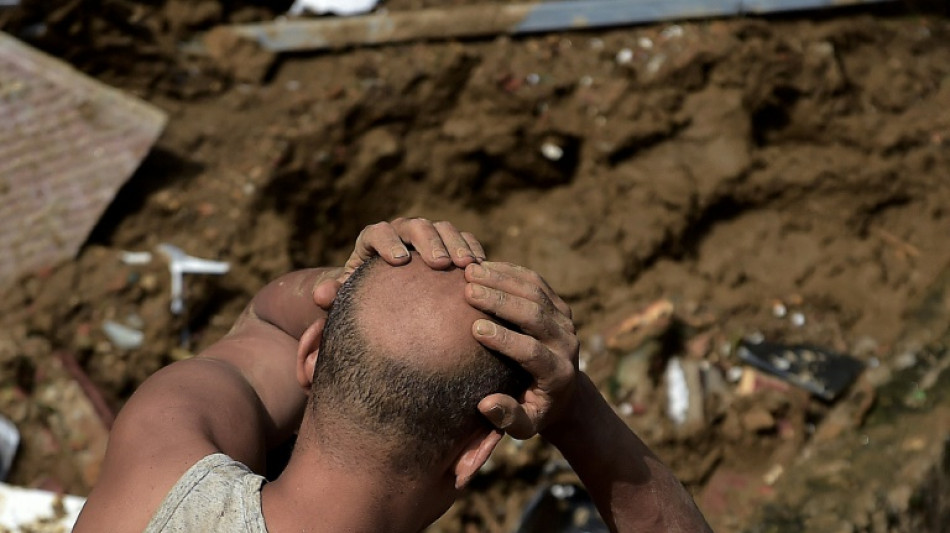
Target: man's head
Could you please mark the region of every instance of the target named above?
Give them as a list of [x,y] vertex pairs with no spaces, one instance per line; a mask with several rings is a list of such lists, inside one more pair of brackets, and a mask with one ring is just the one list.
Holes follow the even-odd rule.
[[364,445],[385,454],[387,466],[411,476],[444,462],[448,454],[456,452],[460,442],[479,430],[489,428],[476,406],[485,395],[500,392],[518,397],[530,382],[527,374],[509,360],[488,351],[470,334],[473,322],[486,316],[469,305],[464,298],[465,282],[462,269],[435,271],[417,259],[396,268],[374,259],[360,267],[341,288],[330,312],[314,367],[310,405],[313,437],[331,455],[336,446],[342,457]]

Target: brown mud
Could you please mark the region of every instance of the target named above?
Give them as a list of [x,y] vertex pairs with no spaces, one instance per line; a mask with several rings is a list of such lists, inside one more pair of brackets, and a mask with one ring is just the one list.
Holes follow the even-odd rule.
[[[119,194],[75,261],[25,277],[4,295],[0,333],[0,412],[17,422],[26,440],[11,482],[86,493],[93,460],[76,461],[76,445],[58,433],[66,402],[46,402],[43,390],[73,380],[54,361],[56,352],[70,352],[115,411],[143,379],[165,364],[197,352],[225,333],[250,296],[269,279],[296,267],[341,263],[359,230],[368,223],[405,215],[449,220],[480,237],[492,258],[520,263],[539,271],[572,304],[584,343],[583,362],[631,424],[693,491],[718,531],[737,531],[755,523],[756,508],[808,490],[782,486],[782,478],[818,437],[849,448],[876,404],[878,383],[865,375],[836,406],[777,383],[757,391],[724,381],[717,389],[708,381],[739,364],[729,347],[739,337],[756,333],[780,342],[809,342],[854,355],[875,368],[896,369],[937,340],[913,325],[919,307],[950,263],[950,183],[950,21],[931,11],[909,8],[655,25],[609,31],[455,43],[428,43],[223,62],[183,52],[182,42],[217,23],[270,19],[276,13],[248,1],[150,2],[76,0],[52,9],[35,1],[0,16],[1,27],[168,111],[171,122],[153,152]],[[543,466],[558,463],[542,442],[506,443],[472,493],[435,526],[442,531],[510,531],[538,481],[564,477]],[[226,277],[189,277],[186,315],[169,314],[168,273],[162,261],[131,267],[120,262],[121,250],[151,250],[166,241],[194,254],[232,263]],[[673,304],[675,316],[626,350],[649,349],[648,363],[626,391],[616,366],[629,352],[604,346],[603,338],[621,321],[663,297]],[[662,366],[674,354],[703,370],[707,393],[700,420],[679,429],[666,418]],[[135,350],[118,350],[101,332],[106,319],[144,323],[145,345]],[[898,531],[897,526],[853,520],[848,531]],[[938,447],[947,430],[906,453]],[[390,10],[420,6],[408,1],[391,3]]]

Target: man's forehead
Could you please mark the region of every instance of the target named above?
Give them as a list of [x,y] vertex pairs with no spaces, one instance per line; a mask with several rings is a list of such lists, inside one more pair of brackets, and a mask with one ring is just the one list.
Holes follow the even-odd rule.
[[478,345],[471,333],[473,321],[487,316],[467,304],[464,295],[465,282],[463,269],[434,270],[428,267],[414,251],[412,259],[407,265],[395,267],[380,261],[374,267],[365,280],[360,290],[357,317],[363,333],[370,344],[379,347],[394,357],[410,357],[423,364],[430,363],[434,368],[462,363],[462,359],[476,351]]

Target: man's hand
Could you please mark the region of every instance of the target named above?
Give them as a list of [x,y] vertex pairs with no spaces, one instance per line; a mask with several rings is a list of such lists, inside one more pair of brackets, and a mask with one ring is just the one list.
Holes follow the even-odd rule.
[[588,377],[577,369],[579,346],[569,308],[537,273],[518,266],[484,261],[466,267],[466,299],[475,307],[499,319],[510,327],[488,320],[477,320],[473,326],[473,335],[483,345],[513,359],[535,378],[521,402],[502,394],[489,395],[477,407],[494,425],[516,438],[524,439],[540,433],[562,453],[589,491],[601,515],[612,532],[687,533],[711,531],[689,494],[670,471],[615,413]]
[[363,263],[371,257],[378,255],[390,265],[401,265],[411,261],[407,244],[411,245],[421,256],[424,262],[433,269],[445,269],[452,265],[462,268],[485,259],[485,253],[481,244],[471,233],[458,231],[449,221],[432,222],[423,218],[399,218],[389,222],[382,222],[365,227],[358,236],[355,246],[340,275],[333,279],[322,282],[315,288],[313,296],[316,304],[324,309],[328,309],[343,282]]
[[503,394],[490,395],[480,402],[478,408],[495,426],[520,439],[528,438],[542,431],[556,420],[570,402],[576,388],[579,344],[569,307],[537,273],[509,263],[485,262],[466,266],[466,297],[471,305],[515,327],[518,331],[489,320],[477,320],[473,326],[473,334],[480,343],[513,359],[534,377],[534,382],[526,392],[522,401]]

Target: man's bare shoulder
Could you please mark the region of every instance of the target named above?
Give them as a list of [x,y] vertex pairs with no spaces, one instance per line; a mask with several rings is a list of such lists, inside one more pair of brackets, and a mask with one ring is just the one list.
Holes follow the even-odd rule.
[[[246,442],[246,435],[264,433],[247,420],[235,420],[237,413],[246,412],[241,408],[258,401],[252,392],[248,393],[246,380],[226,363],[203,357],[172,364],[153,375],[136,392],[122,410],[111,432],[109,444],[100,477],[77,523],[75,531],[142,531],[165,497],[185,472],[205,456],[222,451],[252,466],[262,464],[263,446],[258,442]],[[229,426],[245,437],[230,438],[226,430]],[[203,405],[215,405],[216,409],[195,408]]]

